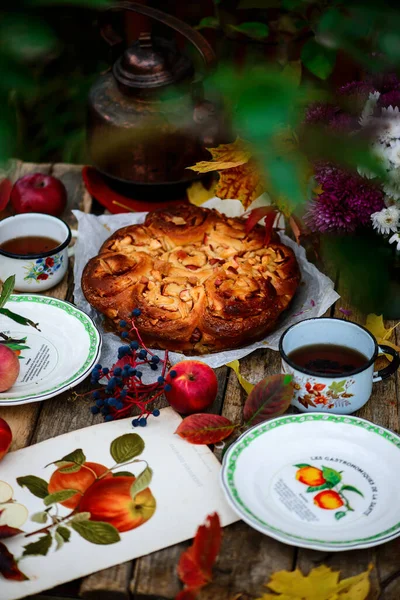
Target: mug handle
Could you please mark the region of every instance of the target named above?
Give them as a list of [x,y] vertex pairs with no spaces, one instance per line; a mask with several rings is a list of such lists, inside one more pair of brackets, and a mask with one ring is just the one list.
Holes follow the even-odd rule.
[[380,345],[379,349],[382,353],[391,355],[394,358],[388,366],[373,373],[373,383],[378,382],[389,377],[399,368],[400,364],[400,356],[398,352],[394,349],[389,346],[385,345]]
[[[71,246],[73,247],[69,247],[67,252],[68,256],[68,258],[73,257],[75,254],[75,246]],[[71,233],[72,235],[71,242],[72,240],[72,239],[76,239],[78,236],[78,231],[74,229],[71,229]]]

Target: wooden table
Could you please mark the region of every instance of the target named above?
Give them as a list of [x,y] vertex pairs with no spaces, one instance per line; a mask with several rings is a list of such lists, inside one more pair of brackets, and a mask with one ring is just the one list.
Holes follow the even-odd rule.
[[[294,548],[258,533],[241,521],[224,529],[223,544],[214,572],[214,581],[199,594],[199,600],[247,600],[258,598],[263,592],[263,585],[274,571],[299,567],[304,573],[322,563],[341,571],[343,576],[357,574],[373,563],[371,599],[400,600],[400,538],[372,549],[333,553],[326,553]],[[172,600],[181,588],[176,573],[176,566],[182,550],[188,546],[187,542],[111,568],[32,597],[31,600],[50,600],[82,597],[95,600]],[[14,407],[0,407],[0,415],[9,422],[14,435],[13,450],[27,446],[67,432],[101,422],[102,417],[91,415],[86,400],[74,400],[74,394],[67,392],[43,402]],[[77,225],[70,211],[74,207],[90,212],[91,200],[84,188],[81,177],[81,166],[18,163],[14,178],[37,171],[53,174],[61,179],[68,189],[69,203],[64,217],[72,226]],[[398,375],[376,385],[371,399],[359,413],[361,417],[398,432],[400,399]],[[241,421],[245,395],[234,373],[226,367],[218,368],[219,393],[211,412],[217,412],[236,422]],[[259,350],[241,361],[241,373],[254,383],[266,376],[280,371],[279,353],[268,350]],[[71,267],[63,282],[47,294],[62,299],[73,300],[73,278]],[[340,300],[327,314],[341,318],[347,318],[338,308],[351,308]],[[366,318],[354,311],[349,319],[364,324]],[[88,391],[89,385],[87,381],[76,388],[77,393]]]

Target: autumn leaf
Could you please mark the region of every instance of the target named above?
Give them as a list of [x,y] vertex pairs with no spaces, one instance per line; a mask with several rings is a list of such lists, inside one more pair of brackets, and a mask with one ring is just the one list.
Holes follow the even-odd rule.
[[204,203],[211,198],[215,196],[215,190],[216,184],[214,183],[209,189],[205,188],[201,181],[195,181],[186,190],[188,198],[190,203],[200,207]]
[[227,144],[222,144],[215,148],[207,148],[212,156],[212,161],[201,161],[188,168],[195,171],[202,173],[213,171],[218,171],[220,176],[218,183],[215,189],[215,195],[222,199],[237,199],[241,201],[246,208],[259,196],[263,193],[265,187],[262,181],[261,171],[256,161],[252,156],[251,150],[248,144],[238,137],[233,143]]
[[196,596],[196,592],[209,583],[212,579],[212,569],[220,549],[221,544],[222,532],[218,514],[215,513],[208,516],[205,524],[200,526],[197,531],[192,545],[182,553],[179,561],[177,570],[180,580],[185,584],[185,588],[177,595],[175,600],[193,600]]
[[273,573],[266,587],[275,593],[265,593],[257,600],[366,600],[370,590],[370,583],[369,576],[372,565],[367,571],[363,572],[358,575],[339,581],[340,571],[333,571],[324,564],[311,570],[306,577],[298,568],[294,571],[281,571]]
[[178,427],[175,433],[187,441],[193,444],[214,444],[228,437],[235,430],[235,425],[228,419],[222,416],[211,414],[199,413],[188,416],[184,419]]
[[[382,315],[369,314],[367,317],[365,326],[372,334],[375,338],[378,344],[384,344],[389,346],[398,351],[400,351],[400,347],[389,341],[389,339],[392,334],[394,330],[400,323],[398,323],[393,327],[386,329],[384,323]],[[390,361],[392,358],[390,356]]]
[[226,144],[222,144],[215,148],[206,148],[212,154],[212,161],[205,161],[199,162],[187,169],[189,169],[202,173],[219,170],[230,169],[245,164],[250,160],[252,153],[248,144],[240,138],[236,138],[235,142]]
[[240,368],[239,361],[235,360],[228,363],[227,362],[227,366],[231,368],[236,374],[238,380],[240,384],[246,392],[248,394],[250,393],[255,386],[255,385],[251,383],[242,376],[240,372]]
[[290,405],[293,395],[292,375],[279,374],[266,377],[257,384],[249,395],[244,406],[243,414],[247,425],[253,425],[278,416],[284,413]]
[[28,577],[22,573],[19,569],[16,561],[14,557],[3,543],[0,542],[0,574],[5,578],[9,580],[18,581],[24,581],[28,579]]

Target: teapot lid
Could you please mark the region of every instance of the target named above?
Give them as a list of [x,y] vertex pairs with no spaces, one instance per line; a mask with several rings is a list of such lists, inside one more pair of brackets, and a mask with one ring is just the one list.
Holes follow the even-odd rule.
[[152,37],[148,34],[142,34],[136,42],[129,47],[115,63],[113,67],[113,74],[122,92],[132,93],[134,89],[141,90],[159,88],[180,81],[193,74],[193,66],[190,60],[179,52],[174,42],[163,38]]

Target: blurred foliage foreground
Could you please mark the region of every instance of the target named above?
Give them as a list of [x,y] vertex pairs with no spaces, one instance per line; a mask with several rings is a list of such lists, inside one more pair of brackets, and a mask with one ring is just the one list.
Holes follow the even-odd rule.
[[[397,70],[400,60],[400,10],[396,3],[378,1],[264,0],[242,0],[233,4],[234,24],[227,24],[228,34],[237,36],[240,43],[252,42],[241,64],[225,62],[205,80],[206,94],[221,96],[231,117],[235,131],[250,147],[273,201],[285,205],[288,214],[300,214],[312,197],[313,187],[310,166],[317,160],[329,161],[355,172],[361,168],[384,181],[386,173],[376,156],[371,154],[368,142],[359,136],[349,136],[315,127],[302,134],[305,108],[315,101],[330,101],[333,94],[327,78],[333,70],[337,53],[342,52],[366,72],[375,73]],[[0,161],[4,162],[12,156],[37,162],[62,150],[61,160],[80,162],[84,160],[84,127],[87,92],[98,74],[108,66],[103,56],[104,48],[96,26],[96,10],[106,7],[104,0],[3,0],[0,12],[0,91],[2,110],[0,114]],[[370,251],[379,240],[371,231],[345,237],[326,234],[323,246],[328,261],[339,262],[354,297],[368,311],[379,310],[393,278],[389,270],[392,255],[390,247],[381,252]],[[266,43],[278,20],[281,28],[304,32],[304,43],[298,60],[290,60],[288,53],[278,51],[275,62],[261,61],[257,44]],[[199,28],[221,28],[221,16],[226,15],[227,0],[215,0],[215,18],[200,22]],[[257,11],[257,20],[240,23],[240,12]],[[278,19],[268,23],[268,10],[278,11]],[[282,145],[282,131],[289,133]],[[285,44],[285,36],[276,43]]]

